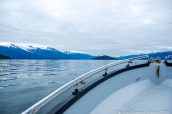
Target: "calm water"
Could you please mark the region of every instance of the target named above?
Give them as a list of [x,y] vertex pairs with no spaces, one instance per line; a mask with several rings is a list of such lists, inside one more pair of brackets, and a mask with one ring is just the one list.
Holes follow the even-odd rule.
[[82,60],[84,61],[76,60],[0,60],[0,114],[16,114],[20,113],[33,104],[47,95],[67,82],[71,80],[88,71],[98,67],[106,64],[112,62],[112,61],[100,61],[91,60],[93,61]]

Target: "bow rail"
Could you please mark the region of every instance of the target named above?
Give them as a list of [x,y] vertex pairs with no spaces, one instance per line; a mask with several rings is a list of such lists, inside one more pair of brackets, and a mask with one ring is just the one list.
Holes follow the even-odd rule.
[[[41,112],[45,107],[45,106],[51,102],[56,98],[56,100],[59,96],[63,96],[64,93],[70,90],[70,92],[72,91],[69,89],[74,89],[78,86],[79,89],[83,88],[84,83],[80,83],[82,82],[86,82],[86,83],[88,82],[89,84],[89,78],[93,78],[90,82],[96,79],[99,79],[103,76],[101,75],[100,75],[96,77],[94,77],[95,75],[100,73],[102,74],[107,73],[107,72],[110,68],[124,64],[128,63],[128,64],[136,60],[144,59],[148,59],[149,57],[146,55],[142,55],[144,56],[140,56],[132,58],[126,60],[122,60],[105,65],[96,69],[90,71],[78,77],[62,86],[44,98],[36,103],[36,104],[33,105],[29,108],[20,114],[35,114],[45,112],[45,110]],[[60,101],[60,99],[58,99],[59,101],[58,100],[57,104],[62,105],[68,101],[70,100],[66,100],[66,102],[64,99]],[[67,93],[70,98],[68,99],[72,98],[72,94],[70,93]],[[54,108],[52,105],[51,109],[48,109],[48,112]],[[80,88],[79,86],[80,84]]]

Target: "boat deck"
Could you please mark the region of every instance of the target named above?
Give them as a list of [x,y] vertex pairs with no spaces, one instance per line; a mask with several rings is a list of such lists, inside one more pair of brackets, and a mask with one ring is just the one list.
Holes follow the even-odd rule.
[[132,111],[130,110],[141,111],[146,111],[150,110],[158,112],[159,111],[170,111],[170,110],[172,111],[171,107],[172,105],[172,88],[160,86],[154,86],[144,92],[142,95],[140,95],[134,99],[127,105],[122,109],[124,110],[128,110]]
[[139,112],[144,112],[148,111],[157,112],[165,112],[165,111],[170,113],[172,110],[171,108],[172,104],[172,81],[170,80],[166,80],[162,83],[160,85],[156,85],[150,81],[148,80],[145,80],[138,82],[125,87],[114,93],[99,104],[91,113],[92,114],[106,114],[106,113],[110,114],[114,114],[118,112],[128,112],[132,111]]
[[89,92],[76,102],[68,109],[63,113],[66,114],[99,114],[115,114],[115,112],[119,112],[140,111],[142,112],[149,111],[157,112],[162,111],[172,112],[172,89],[171,68],[167,67],[163,64],[161,64],[160,77],[157,76],[156,73],[157,64],[152,64],[148,67],[142,68],[141,69],[137,69],[119,74],[117,77],[114,77],[102,83]]
[[[104,66],[92,71],[87,73],[68,83],[55,91],[31,107],[21,114],[27,114],[31,112],[37,112],[41,114],[43,113],[68,114],[130,114],[128,113],[134,114],[133,111],[137,113],[138,112],[142,114],[148,114],[152,113],[159,114],[170,114],[172,111],[172,75],[171,68],[163,63],[152,63],[150,64],[146,61],[139,61],[133,62],[129,65],[128,61],[123,61],[122,62],[108,65],[108,75],[104,75],[107,71],[107,66]],[[110,69],[114,65],[116,69]],[[84,78],[84,83],[82,82]],[[126,64],[122,63],[125,62]]]

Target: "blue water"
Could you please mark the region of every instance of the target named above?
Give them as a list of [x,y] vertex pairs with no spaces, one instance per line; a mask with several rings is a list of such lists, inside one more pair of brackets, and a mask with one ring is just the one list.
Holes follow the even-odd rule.
[[98,67],[109,63],[113,61],[89,60],[0,60],[0,114],[16,114],[20,113],[38,101],[64,84],[84,73]]

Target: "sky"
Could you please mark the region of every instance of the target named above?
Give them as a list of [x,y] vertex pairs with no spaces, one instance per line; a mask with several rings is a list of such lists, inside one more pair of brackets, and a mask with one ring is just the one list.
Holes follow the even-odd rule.
[[53,47],[59,50],[70,50],[83,52],[95,55],[105,55],[115,56],[132,54],[153,52],[160,51],[167,51],[172,50],[172,0],[0,0],[0,43],[7,42],[24,45],[37,45]]

